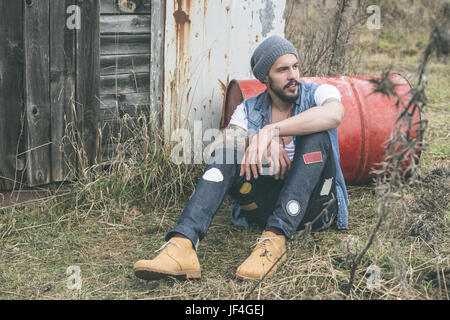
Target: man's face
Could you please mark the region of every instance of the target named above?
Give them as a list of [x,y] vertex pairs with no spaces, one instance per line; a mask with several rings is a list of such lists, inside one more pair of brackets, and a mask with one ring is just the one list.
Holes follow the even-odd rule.
[[299,78],[298,62],[297,57],[291,54],[287,54],[278,58],[272,66],[267,77],[268,79],[271,91],[276,95],[282,100],[289,103],[294,103],[299,95],[299,88],[298,84]]

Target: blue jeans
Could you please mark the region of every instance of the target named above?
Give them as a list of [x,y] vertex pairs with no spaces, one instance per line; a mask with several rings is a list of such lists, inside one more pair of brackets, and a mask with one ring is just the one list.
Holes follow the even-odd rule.
[[[241,213],[250,224],[255,224],[265,227],[274,227],[280,229],[289,240],[297,230],[304,228],[306,223],[313,221],[322,211],[331,198],[336,198],[336,171],[330,139],[327,132],[320,132],[308,135],[296,137],[295,146],[295,154],[292,160],[290,169],[286,172],[284,180],[275,180],[273,176],[260,176],[247,182],[245,177],[239,176],[241,155],[237,154],[236,150],[225,149],[215,150],[212,156],[220,155],[220,161],[214,161],[206,167],[205,174],[196,186],[195,192],[184,209],[175,228],[169,231],[166,236],[166,242],[176,233],[180,233],[189,238],[197,250],[199,242],[204,238],[213,219],[227,194],[241,206]],[[323,215],[312,226],[312,231],[317,231],[329,227],[334,220],[337,213],[337,200],[328,207],[328,213]],[[233,152],[234,163],[224,165],[222,160],[230,156],[229,152]],[[210,179],[207,174],[211,173],[219,174],[219,179]]]

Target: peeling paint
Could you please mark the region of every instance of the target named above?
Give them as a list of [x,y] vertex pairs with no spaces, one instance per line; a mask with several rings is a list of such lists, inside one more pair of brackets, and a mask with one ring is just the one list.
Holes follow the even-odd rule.
[[259,15],[262,27],[262,36],[265,37],[274,29],[273,24],[274,18],[275,20],[275,15],[273,3],[271,0],[265,0],[265,8],[260,10]]
[[284,36],[285,22],[283,18],[285,3],[281,2],[274,5],[273,1],[263,0],[248,0],[244,1],[230,0],[177,0],[170,2],[166,2],[165,50],[164,69],[164,128],[165,138],[170,137],[171,133],[178,128],[186,128],[195,121],[203,119],[204,129],[219,128],[221,119],[225,93],[223,84],[227,85],[232,78],[249,79],[253,78],[249,63],[252,52],[260,42],[264,40],[269,33]]

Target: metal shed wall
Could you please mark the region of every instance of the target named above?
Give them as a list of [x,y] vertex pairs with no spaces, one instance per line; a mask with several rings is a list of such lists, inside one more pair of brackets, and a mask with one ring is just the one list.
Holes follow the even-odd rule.
[[178,128],[186,128],[197,120],[203,121],[203,129],[212,128],[219,128],[222,112],[225,89],[230,79],[235,78],[253,78],[250,67],[251,54],[258,44],[266,38],[272,35],[284,36],[285,24],[284,16],[286,1],[258,0],[225,0],[221,1],[203,0],[176,0],[166,4],[164,79],[164,127],[166,139],[170,138],[172,132]]

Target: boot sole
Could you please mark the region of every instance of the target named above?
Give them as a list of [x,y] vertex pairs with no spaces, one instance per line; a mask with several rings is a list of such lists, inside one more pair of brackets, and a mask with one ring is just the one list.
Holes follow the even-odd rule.
[[262,279],[258,278],[255,278],[247,277],[236,274],[236,278],[243,281],[249,280],[252,281],[258,281]]
[[155,269],[147,268],[136,268],[134,271],[135,276],[141,279],[146,280],[157,280],[169,277],[181,278],[182,279],[201,279],[201,271],[197,270],[173,271],[164,271]]

